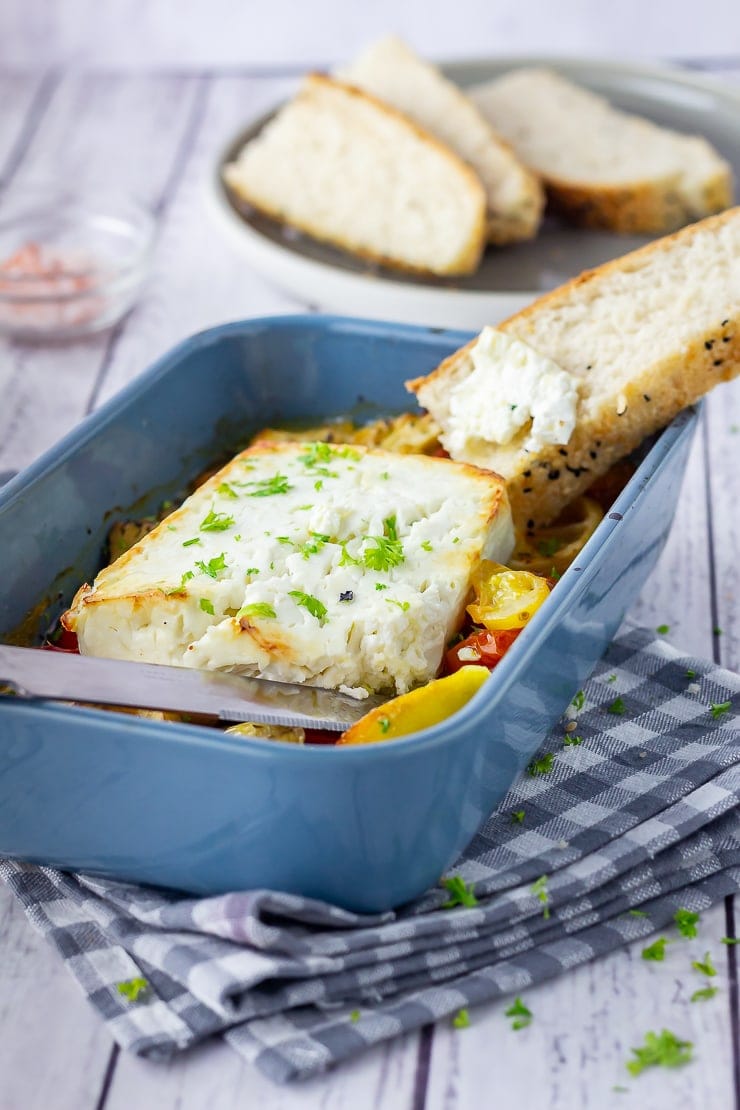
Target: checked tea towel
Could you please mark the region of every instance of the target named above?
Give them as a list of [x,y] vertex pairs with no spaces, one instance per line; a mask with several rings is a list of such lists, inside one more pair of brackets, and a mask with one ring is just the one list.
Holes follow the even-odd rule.
[[[362,916],[296,896],[261,890],[201,899],[6,861],[0,871],[25,908],[30,919],[54,944],[118,1043],[149,1057],[164,1056],[218,1033],[272,1079],[282,1082],[315,1074],[375,1043],[498,996],[515,993],[667,925],[678,907],[699,910],[740,888],[740,678],[710,664],[682,655],[646,631],[632,630],[616,639],[566,717],[577,720],[577,732],[558,729],[548,737],[539,755],[555,754],[550,771],[521,777],[452,870],[474,888],[476,905],[444,908],[449,892],[438,887],[395,913]],[[626,911],[638,906],[645,916],[632,916]]]

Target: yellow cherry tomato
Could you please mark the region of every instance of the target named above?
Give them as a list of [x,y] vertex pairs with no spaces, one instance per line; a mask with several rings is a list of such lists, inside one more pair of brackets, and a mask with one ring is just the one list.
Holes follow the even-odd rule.
[[467,703],[489,677],[489,670],[480,666],[464,666],[454,674],[438,679],[391,700],[369,712],[345,732],[338,741],[338,745],[363,744],[394,739],[429,727],[453,715]]
[[483,561],[473,578],[476,599],[474,603],[468,606],[468,612],[475,623],[483,625],[491,631],[520,628],[527,624],[533,614],[549,596],[550,588],[545,579],[528,571],[513,570],[496,563]]

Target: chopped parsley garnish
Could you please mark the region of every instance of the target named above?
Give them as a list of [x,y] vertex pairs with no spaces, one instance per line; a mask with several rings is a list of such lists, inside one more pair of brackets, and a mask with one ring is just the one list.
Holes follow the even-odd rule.
[[355,1023],[359,1021],[361,1015],[360,1010],[356,1009],[352,1010],[349,1016],[352,1023]]
[[641,954],[643,959],[647,961],[653,961],[660,962],[665,959],[665,949],[667,941],[665,937],[660,937],[651,945],[643,949]]
[[223,531],[227,530],[233,526],[235,522],[234,517],[222,512],[217,512],[211,509],[199,526],[201,531]]
[[647,1068],[655,1066],[674,1067],[683,1065],[691,1061],[692,1042],[682,1040],[669,1030],[663,1029],[660,1034],[648,1031],[645,1035],[645,1046],[630,1049],[636,1059],[627,1062],[626,1067],[633,1076],[639,1075]]
[[518,995],[514,1001],[505,1011],[505,1016],[512,1019],[511,1030],[519,1030],[525,1028],[530,1025],[533,1017],[532,1013]]
[[691,965],[693,969],[708,977],[716,976],[717,972],[712,962],[710,953],[706,952],[703,960],[692,961]]
[[700,914],[680,907],[674,914],[674,921],[681,935],[687,938],[695,938],[698,934],[697,925],[700,919]]
[[215,580],[219,572],[226,569],[225,553],[221,553],[213,558],[207,563],[200,560],[196,562],[195,566],[200,572],[209,576]]
[[380,474],[381,479],[385,480],[389,480],[390,476],[388,471],[385,471]]
[[713,629],[713,634],[716,636],[720,636],[724,633],[721,627],[715,626]]
[[147,979],[142,977],[134,977],[134,978],[118,982],[115,984],[118,992],[130,1001],[136,1001],[143,993],[147,991],[149,984]]
[[375,585],[375,590],[378,591],[382,591],[388,589],[388,588],[387,584],[379,583],[381,582],[376,582]]
[[199,537],[195,537],[181,543],[183,547],[189,547],[195,545],[201,544],[201,540]]
[[317,491],[321,491],[323,487],[323,480],[321,479],[317,479],[314,483],[314,489]]
[[585,703],[585,694],[583,690],[579,690],[576,694],[572,700],[572,704],[576,710],[580,711],[583,707]]
[[365,539],[373,542],[376,546],[366,548],[362,555],[362,560],[366,568],[377,571],[386,571],[405,562],[405,556],[401,542],[398,537],[396,516],[394,514],[384,519],[383,536],[366,536]]
[[454,1028],[460,1029],[469,1027],[470,1023],[469,1013],[466,1008],[462,1008],[452,1017],[452,1024]]
[[555,538],[552,538],[542,541],[537,545],[537,549],[540,554],[546,557],[551,557],[560,549],[561,545],[560,541]]
[[299,590],[291,590],[288,595],[293,597],[297,605],[304,608],[316,619],[321,623],[325,618],[327,613],[327,609],[320,600],[311,595]]
[[443,903],[441,908],[452,908],[458,905],[462,905],[469,908],[478,904],[478,900],[474,893],[474,883],[467,884],[463,878],[459,876],[452,876],[441,880],[441,884],[448,892],[450,896],[448,900]]
[[636,908],[633,908],[628,911],[629,915],[636,917],[643,918],[647,918],[648,914],[644,911],[640,910]]
[[534,777],[543,774],[549,773],[552,769],[554,761],[554,754],[550,752],[538,759],[533,760],[527,767],[527,773],[530,777]]
[[400,541],[383,536],[368,536],[367,539],[373,542],[375,546],[366,548],[362,555],[362,561],[368,569],[376,571],[386,571],[405,562],[405,555]]
[[719,988],[715,986],[708,986],[694,991],[690,998],[691,1003],[698,1001],[708,1000],[714,997],[718,992]]
[[562,576],[555,566],[553,565],[551,569],[549,577],[554,581],[558,581]]
[[288,536],[278,536],[277,539],[280,544],[291,545],[294,543]]
[[299,456],[299,461],[310,467],[318,465],[322,465],[331,460],[332,456],[332,448],[330,444],[322,441],[317,441],[306,445],[307,448],[305,453]]
[[549,899],[549,894],[547,889],[548,875],[541,875],[530,888],[531,893],[536,896],[538,900],[544,905],[543,913],[543,917],[548,920],[550,916]]
[[201,610],[211,615],[215,615],[215,612],[213,604],[209,599],[205,598],[200,598],[199,602],[199,606]]
[[457,536],[452,539],[452,543],[455,544],[461,543],[460,542],[460,537]]
[[[296,548],[306,560],[312,555],[320,552],[323,548],[332,539],[329,535],[317,533],[312,531],[308,535],[312,538]],[[343,546],[342,559],[347,554]],[[342,564],[340,559],[340,566]]]
[[622,697],[617,697],[607,708],[607,712],[616,715],[623,715],[626,711],[626,706]]
[[616,682],[617,678],[617,674],[611,674],[606,680],[607,682],[611,684]]
[[667,634],[670,630],[670,626],[667,624],[662,624],[656,627],[656,631],[658,634],[663,635]]
[[339,561],[339,566],[352,565],[361,565],[361,561],[348,553],[346,544],[350,541],[344,540],[346,541],[338,541],[342,549],[342,554]]
[[525,809],[520,810],[512,811],[511,815],[512,823],[521,824],[524,822],[525,816]]
[[740,938],[734,938],[726,936],[721,938],[721,943],[730,946],[736,945],[740,943]]
[[399,608],[402,612],[406,612],[410,607],[410,602],[407,600],[400,602],[394,599],[385,599],[387,603],[395,606]]
[[336,477],[336,473],[330,473],[326,468],[326,464],[337,458],[358,461],[361,457],[359,452],[347,445],[343,446],[333,445],[323,441],[307,444],[307,451],[298,458],[307,467],[330,477]]
[[236,615],[237,619],[255,617],[269,619],[276,619],[277,614],[274,608],[269,603],[263,602],[254,602],[246,605],[239,609]]
[[184,572],[181,578],[179,585],[172,590],[168,591],[168,594],[175,593],[183,590],[187,582],[194,578],[194,571],[189,570]]
[[720,703],[711,703],[710,708],[711,714],[714,719],[720,719],[725,714],[729,712],[731,708],[731,700]]
[[226,482],[222,482],[216,489],[217,494],[233,499],[237,499],[238,495],[232,486]]
[[168,530],[175,532],[177,531],[177,527],[173,525],[168,525]]
[[572,734],[566,734],[564,737],[564,746],[576,746],[580,745],[583,741],[583,737],[578,735]]
[[247,495],[251,497],[263,497],[286,494],[292,487],[286,475],[277,474],[272,477],[267,479],[258,480],[247,483],[248,486],[255,487]]
[[246,569],[245,575],[250,576],[259,573],[259,568],[251,567]]
[[421,542],[421,548],[428,552],[433,551],[433,546],[429,540],[425,540]]
[[686,677],[690,679],[692,679],[696,677],[697,673],[696,671],[691,669],[687,669],[685,673]]
[[386,734],[390,727],[390,719],[386,716],[382,716],[378,718],[378,725],[381,733]]

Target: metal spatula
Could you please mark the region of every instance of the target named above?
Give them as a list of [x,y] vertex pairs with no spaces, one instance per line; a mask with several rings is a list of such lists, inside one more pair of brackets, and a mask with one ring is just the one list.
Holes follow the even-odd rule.
[[373,695],[361,700],[333,691],[311,686],[276,682],[219,672],[80,656],[75,654],[0,645],[0,687],[9,687],[13,694],[22,698],[89,702],[105,705],[154,709],[202,715],[228,722],[250,722],[328,730],[340,732],[356,722],[371,709],[385,702],[387,697]]

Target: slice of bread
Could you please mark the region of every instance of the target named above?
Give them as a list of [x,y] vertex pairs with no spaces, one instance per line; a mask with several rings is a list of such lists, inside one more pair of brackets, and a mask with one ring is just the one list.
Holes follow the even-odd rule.
[[521,159],[543,178],[552,207],[576,224],[626,233],[662,233],[723,209],[732,203],[732,169],[705,139],[662,128],[649,121],[613,108],[608,101],[547,69],[521,68],[471,90],[472,98],[491,125],[511,144]]
[[224,171],[225,181],[238,195],[266,214],[338,247],[392,267],[440,275],[464,274],[476,270],[485,241],[485,193],[476,173],[454,153],[395,110],[360,91],[325,76],[312,74],[305,80],[297,96],[279,112]]
[[437,68],[421,59],[399,39],[391,36],[372,44],[348,67],[340,71],[341,79],[364,90],[396,108],[451,148],[477,172],[487,192],[487,230],[489,241],[500,244],[532,238],[536,233],[541,219],[544,197],[538,178],[524,166],[511,149],[485,120],[482,114],[460,88],[445,78]]
[[[453,457],[495,470],[505,477],[515,519],[520,527],[548,524],[563,508],[617,461],[719,382],[728,380],[740,372],[740,207],[691,226],[574,279],[502,323],[497,330],[522,342],[572,376],[577,389],[574,429],[565,445],[550,443],[528,450],[531,427],[525,427],[504,445],[470,434],[460,450],[460,426],[455,427],[453,394],[462,388],[458,396],[470,402],[473,342],[455,353],[430,375],[406,384],[442,428],[441,442],[449,446],[451,430],[457,447]],[[498,412],[507,400],[482,388],[477,411]]]
[[498,475],[444,459],[329,443],[261,442],[244,451],[198,488],[183,504],[77,594],[62,623],[77,634],[82,654],[239,672],[333,688],[404,691],[435,676],[448,640],[461,624],[474,573],[482,558],[505,562],[514,547],[514,535],[504,483]]

